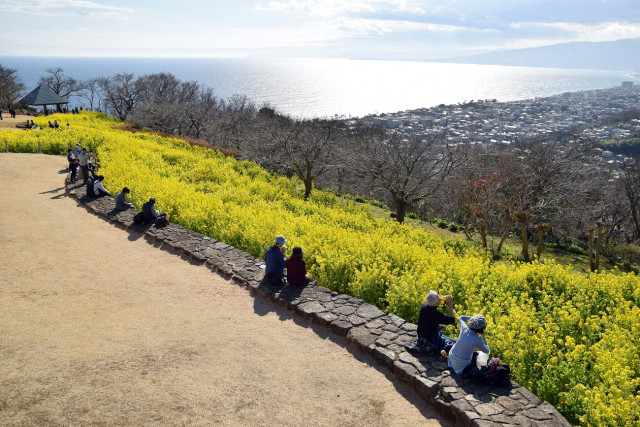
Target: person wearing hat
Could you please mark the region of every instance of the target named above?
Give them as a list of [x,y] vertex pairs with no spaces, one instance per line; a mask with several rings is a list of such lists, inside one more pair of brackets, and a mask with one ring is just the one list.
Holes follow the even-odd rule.
[[292,255],[286,260],[287,280],[288,284],[295,286],[305,286],[310,282],[310,278],[306,274],[306,264],[303,258],[303,252],[301,247],[296,246],[292,250]]
[[[448,352],[455,341],[453,339],[443,335],[443,329],[448,325],[455,324],[455,319],[453,309],[453,299],[451,295],[444,296],[440,296],[437,292],[432,290],[426,296],[425,302],[420,308],[417,326],[418,343],[418,347],[423,347],[430,346],[438,352],[443,351]],[[448,308],[448,315],[444,314],[436,308],[444,301]]]
[[142,213],[145,223],[155,223],[161,225],[168,223],[167,212],[160,213],[156,210],[155,205],[156,200],[155,197],[151,197],[148,202],[145,202],[142,207]]
[[268,247],[265,254],[265,261],[266,265],[265,276],[265,280],[279,286],[283,286],[284,269],[286,265],[286,260],[284,256],[286,249],[284,245],[287,241],[282,235],[278,235],[275,239],[274,244]]
[[478,314],[472,317],[468,316],[460,316],[459,321],[461,330],[457,341],[450,350],[448,357],[448,366],[454,369],[457,374],[462,374],[465,369],[471,365],[476,355],[475,351],[477,347],[483,352],[489,354],[490,350],[484,335],[486,324],[486,320],[483,315]]

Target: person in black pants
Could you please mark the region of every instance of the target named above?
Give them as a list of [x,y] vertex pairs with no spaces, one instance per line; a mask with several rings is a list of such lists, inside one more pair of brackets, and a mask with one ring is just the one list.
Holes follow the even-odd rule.
[[77,160],[73,154],[71,149],[69,147],[68,152],[67,159],[69,163],[70,177],[71,182],[75,182],[77,179],[76,175],[77,173],[77,168],[78,164]]

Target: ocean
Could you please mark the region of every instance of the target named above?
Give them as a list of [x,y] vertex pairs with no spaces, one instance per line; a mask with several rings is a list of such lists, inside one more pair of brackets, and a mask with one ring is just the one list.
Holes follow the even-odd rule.
[[[259,106],[267,103],[281,113],[297,117],[360,117],[371,114],[394,112],[483,99],[494,99],[503,102],[542,97],[568,92],[616,87],[623,81],[640,82],[638,75],[617,71],[580,70],[424,62],[332,59],[186,58],[71,58],[49,57],[16,57],[0,56],[0,62],[3,66],[17,69],[19,77],[29,91],[37,86],[39,77],[46,75],[46,68],[62,67],[66,74],[80,80],[126,72],[139,76],[152,73],[169,72],[181,80],[194,80],[213,89],[219,98],[227,98],[233,95],[245,95]],[[72,98],[71,105],[79,103]]]

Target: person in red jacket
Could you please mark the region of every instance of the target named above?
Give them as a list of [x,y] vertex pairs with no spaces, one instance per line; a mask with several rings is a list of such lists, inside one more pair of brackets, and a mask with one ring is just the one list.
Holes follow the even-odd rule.
[[310,278],[306,274],[306,262],[302,259],[303,255],[302,247],[294,247],[292,251],[292,255],[286,260],[287,280],[290,285],[295,286],[305,286],[310,282]]

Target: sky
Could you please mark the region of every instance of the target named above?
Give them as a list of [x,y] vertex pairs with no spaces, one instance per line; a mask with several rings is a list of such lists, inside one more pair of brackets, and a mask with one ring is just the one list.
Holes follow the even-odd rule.
[[14,56],[175,57],[329,57],[363,59],[434,60],[501,50],[544,46],[575,41],[611,41],[640,37],[640,0],[273,0],[172,0],[0,0],[0,55]]

